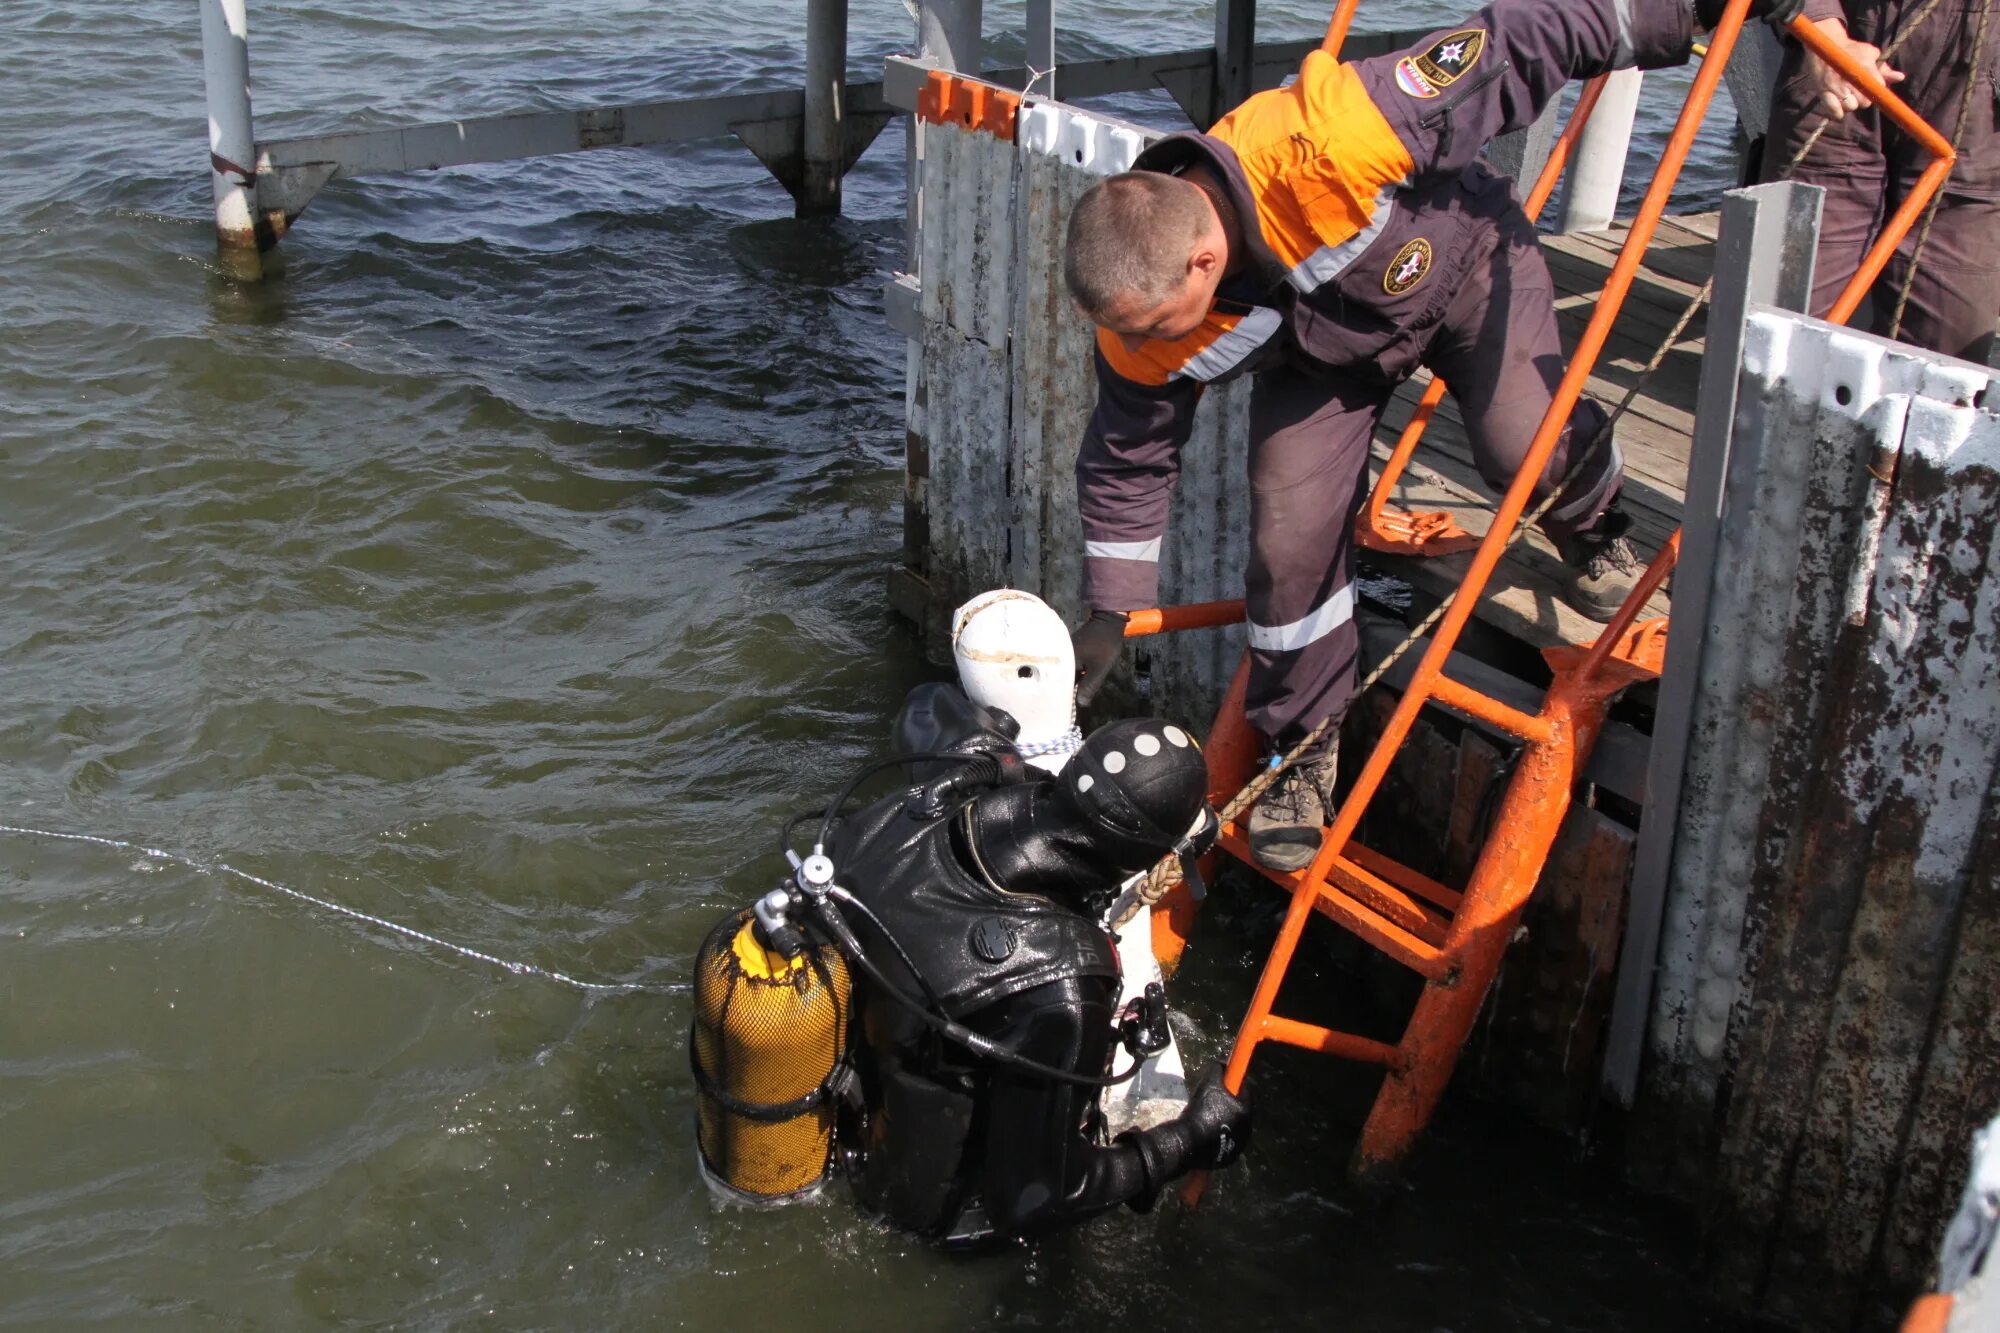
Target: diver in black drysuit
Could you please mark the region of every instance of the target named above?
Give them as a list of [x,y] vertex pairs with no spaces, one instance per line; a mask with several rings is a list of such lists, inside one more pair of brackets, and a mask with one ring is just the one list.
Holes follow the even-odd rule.
[[[1110,1072],[1120,984],[1117,956],[1098,918],[1120,881],[1172,851],[1191,858],[1212,844],[1218,824],[1206,803],[1205,765],[1186,733],[1156,721],[1118,721],[1096,731],[1056,777],[1028,767],[1012,751],[1012,719],[969,702],[951,686],[932,685],[914,692],[897,724],[899,751],[953,749],[992,756],[969,766],[919,768],[919,787],[882,800],[843,821],[830,848],[843,885],[873,913],[845,913],[868,954],[899,989],[1030,1060],[1099,1078]],[[1223,1166],[1239,1155],[1250,1131],[1249,1111],[1210,1069],[1181,1117],[1104,1143],[1095,1087],[1056,1081],[983,1057],[944,1037],[857,976],[857,1065],[866,1111],[845,1127],[859,1199],[896,1225],[956,1242],[1040,1234],[1125,1203],[1146,1211],[1166,1182],[1193,1169]]]

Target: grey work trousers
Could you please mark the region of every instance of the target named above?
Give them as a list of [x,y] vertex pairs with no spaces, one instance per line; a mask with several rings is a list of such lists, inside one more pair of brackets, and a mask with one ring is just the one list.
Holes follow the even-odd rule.
[[[1285,366],[1258,374],[1253,390],[1248,467],[1252,506],[1251,553],[1246,579],[1251,665],[1246,710],[1253,727],[1286,747],[1324,719],[1343,716],[1355,693],[1358,642],[1352,587],[1356,519],[1367,497],[1369,446],[1394,388],[1326,372]],[[1422,348],[1421,362],[1445,379],[1464,419],[1477,465],[1488,485],[1501,492],[1512,482],[1551,403],[1564,368],[1550,277],[1530,224],[1516,206],[1481,230],[1458,287]],[[1623,468],[1600,406],[1580,399],[1536,490],[1539,499],[1567,476],[1561,501],[1544,521],[1544,528],[1571,532],[1590,527],[1616,497]]]
[[[1917,228],[1902,240],[1853,323],[1883,335],[1982,363],[1989,358],[2000,308],[2000,138],[1995,129],[1996,104],[2000,102],[2000,0],[1942,0],[1891,59],[1908,77],[1892,88],[1949,140],[1958,130],[1961,107],[1966,115],[1955,164],[1911,282],[1901,328],[1890,335],[1898,295],[1908,277]],[[1826,189],[1814,276],[1813,314],[1824,315],[1850,281],[1885,220],[1909,193],[1929,159],[1922,149],[1871,107],[1831,123],[1790,177]],[[1778,180],[1823,118],[1814,108],[1814,87],[1804,76],[1804,49],[1789,41],[1776,88],[1763,161],[1765,178]],[[1848,0],[1845,6],[1850,36],[1885,48],[1922,7],[1916,0]],[[1975,58],[1974,43],[1981,6],[1987,7],[1985,50]]]

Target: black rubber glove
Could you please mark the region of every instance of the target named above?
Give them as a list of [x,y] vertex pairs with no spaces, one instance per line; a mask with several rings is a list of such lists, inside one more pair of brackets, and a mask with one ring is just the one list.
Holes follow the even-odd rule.
[[[1747,20],[1761,19],[1782,31],[1805,8],[1805,0],[1752,0]],[[1704,31],[1712,30],[1721,19],[1725,6],[1725,0],[1694,0],[1694,12],[1697,24]]]
[[1088,619],[1072,636],[1079,681],[1076,694],[1077,704],[1085,706],[1090,704],[1119,658],[1124,642],[1124,631],[1128,618],[1124,612],[1094,610]]
[[1232,1164],[1247,1147],[1252,1131],[1252,1115],[1246,1103],[1226,1090],[1221,1067],[1211,1065],[1194,1085],[1187,1108],[1175,1119],[1153,1129],[1120,1135],[1117,1142],[1130,1143],[1139,1153],[1146,1175],[1145,1189],[1127,1202],[1136,1211],[1149,1211],[1162,1186],[1189,1171],[1214,1169]]

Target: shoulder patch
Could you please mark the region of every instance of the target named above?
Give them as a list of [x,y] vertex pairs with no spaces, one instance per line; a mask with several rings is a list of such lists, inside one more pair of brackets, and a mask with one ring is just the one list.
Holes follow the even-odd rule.
[[1392,296],[1400,296],[1410,291],[1423,281],[1432,266],[1434,252],[1430,243],[1425,238],[1417,238],[1404,245],[1396,254],[1385,271],[1382,283],[1385,293]]
[[1409,96],[1428,99],[1438,97],[1439,91],[1421,72],[1412,58],[1405,57],[1398,60],[1394,67],[1394,79],[1399,89]]
[[1435,90],[1441,90],[1455,82],[1474,67],[1482,56],[1487,40],[1487,32],[1480,29],[1461,29],[1439,38],[1410,60],[1416,69]]

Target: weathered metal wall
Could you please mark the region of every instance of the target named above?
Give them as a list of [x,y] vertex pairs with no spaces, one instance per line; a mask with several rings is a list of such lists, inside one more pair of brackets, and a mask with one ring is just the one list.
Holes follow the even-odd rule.
[[1747,320],[1729,470],[1671,877],[1647,1076],[1638,1109],[1638,1150],[1661,1180],[1702,1201],[1720,1288],[1774,1316],[1808,1328],[1876,1324],[1923,1284],[1964,1165],[1969,1132],[2000,1102],[2000,677],[2000,417],[1982,406],[1991,372],[1765,308]]
[[[1084,614],[1080,591],[1082,545],[1073,473],[1076,451],[1095,399],[1091,328],[1070,303],[1061,276],[1062,238],[1070,207],[1094,180],[1126,168],[1153,134],[1134,125],[1032,98],[1022,108],[1014,143],[977,128],[927,124],[920,271],[923,338],[909,393],[912,457],[925,460],[918,505],[928,521],[925,573],[932,599],[948,607],[987,587],[1011,585],[1041,594],[1074,622]],[[1170,604],[1238,596],[1247,551],[1248,499],[1243,464],[1249,386],[1246,380],[1206,394],[1183,462],[1161,568],[1162,600]],[[1243,648],[1240,630],[1171,635],[1144,645],[1153,702],[1162,711],[1205,725]]]

